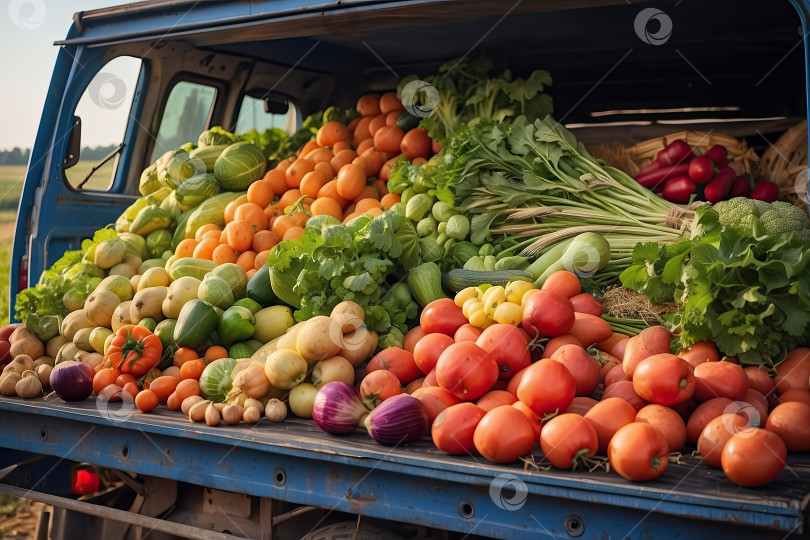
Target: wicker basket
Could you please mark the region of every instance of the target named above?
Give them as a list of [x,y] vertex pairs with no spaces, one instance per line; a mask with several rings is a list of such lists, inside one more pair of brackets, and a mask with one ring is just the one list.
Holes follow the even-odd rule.
[[655,159],[658,153],[674,140],[682,139],[693,148],[696,154],[703,154],[711,147],[718,144],[724,146],[728,152],[729,165],[740,175],[753,173],[759,158],[754,150],[748,147],[745,141],[716,132],[692,131],[686,130],[646,140],[626,149],[627,156],[632,164],[627,172],[632,176],[636,175],[642,167]]
[[756,172],[758,177],[770,180],[780,187],[780,199],[788,201],[800,207],[807,208],[807,185],[808,141],[807,134],[808,124],[805,120],[788,129],[781,137],[764,152]]

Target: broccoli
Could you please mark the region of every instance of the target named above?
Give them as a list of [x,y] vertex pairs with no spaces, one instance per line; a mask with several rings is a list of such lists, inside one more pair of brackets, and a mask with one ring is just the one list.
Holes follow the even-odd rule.
[[712,207],[719,215],[719,220],[722,225],[731,226],[739,224],[742,219],[749,214],[758,217],[760,213],[753,200],[745,197],[736,197],[731,199],[718,202]]
[[768,234],[776,235],[792,231],[797,231],[810,228],[810,220],[807,215],[800,209],[787,203],[780,205],[773,203],[771,209],[761,214],[760,220],[765,229]]

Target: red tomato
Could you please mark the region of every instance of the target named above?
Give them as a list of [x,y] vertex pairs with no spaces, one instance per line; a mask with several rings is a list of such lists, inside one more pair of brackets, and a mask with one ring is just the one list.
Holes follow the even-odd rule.
[[359,390],[362,401],[370,410],[381,404],[385,400],[396,395],[399,395],[402,391],[400,382],[394,373],[383,369],[379,369],[366,374],[359,386]]
[[533,338],[539,335],[550,337],[558,336],[569,332],[575,321],[574,307],[568,298],[556,292],[548,290],[540,290],[539,292],[532,294],[525,303],[521,325]]
[[601,351],[606,353],[610,353],[611,349],[617,344],[621,341],[629,338],[629,336],[619,333],[615,332],[606,340],[596,344],[596,348]]
[[751,388],[758,391],[765,396],[769,395],[774,391],[775,385],[767,370],[762,366],[750,366],[743,368],[748,378],[749,388]]
[[581,346],[573,345],[564,345],[557,350],[550,358],[564,365],[574,378],[577,396],[586,396],[592,394],[599,382],[600,376],[600,368],[598,362],[585,351]]
[[614,397],[601,400],[584,414],[584,418],[591,424],[597,434],[598,442],[598,452],[603,455],[606,451],[610,440],[618,429],[635,421],[637,412],[635,408],[626,401],[617,397]]
[[784,361],[779,364],[776,368],[777,374],[774,378],[777,392],[781,394],[792,388],[801,388],[810,390],[810,348],[800,347],[789,352]]
[[121,372],[118,368],[102,368],[94,375],[92,383],[94,394],[100,395],[105,388],[110,385],[116,384],[116,381]]
[[591,458],[596,454],[598,443],[597,433],[589,422],[582,415],[571,413],[566,413],[557,416],[546,422],[542,429],[539,442],[544,455],[553,466],[562,469],[570,469],[582,464],[583,458]]
[[470,324],[465,324],[458,329],[453,336],[454,342],[469,341],[475,342],[481,334],[482,334],[483,330],[474,326]]
[[534,440],[538,441],[542,430],[543,424],[540,418],[524,403],[520,401],[517,401],[512,404],[512,407],[521,412],[529,421],[533,430]]
[[431,433],[434,443],[438,449],[450,454],[459,454],[472,453],[475,449],[473,438],[476,428],[486,413],[470,401],[450,406],[439,413],[432,425]]
[[728,408],[733,404],[732,399],[724,398],[715,398],[707,401],[699,405],[691,414],[687,422],[687,442],[692,445],[696,444],[701,433],[705,427],[710,421],[726,412],[736,413],[736,410]]
[[578,277],[572,273],[566,270],[561,270],[551,274],[542,285],[541,290],[553,291],[562,295],[566,298],[570,298],[581,293],[581,285]]
[[[620,367],[621,363],[619,360],[608,353],[605,353],[600,351],[599,360],[602,364],[600,370],[600,382],[604,384],[608,375],[612,369],[616,367]],[[626,378],[625,377],[622,370],[622,378]]]
[[719,468],[721,465],[721,452],[727,441],[736,433],[751,426],[744,417],[736,414],[730,413],[718,416],[706,424],[699,437],[697,443],[697,449],[705,463],[710,466]]
[[635,390],[632,381],[628,380],[625,380],[616,382],[605,388],[602,397],[603,400],[610,397],[618,397],[625,400],[638,411],[647,404],[647,401],[640,397]]
[[425,333],[420,326],[416,326],[407,332],[404,338],[403,347],[406,350],[413,353],[416,343],[424,337]]
[[436,380],[439,386],[446,389],[463,401],[474,401],[489,391],[498,378],[498,367],[496,362],[482,349],[474,343],[470,342],[453,343],[441,353],[436,366]]
[[600,300],[591,294],[585,293],[581,293],[571,297],[570,300],[574,307],[576,312],[590,314],[598,317],[602,316],[604,309],[601,300]]
[[584,415],[600,401],[587,396],[575,396],[568,408],[563,411],[565,413],[574,413]]
[[720,360],[720,355],[714,343],[710,342],[698,342],[683,350],[677,355],[685,360],[693,367],[705,362],[716,362]]
[[632,381],[625,374],[621,363],[617,364],[606,373],[604,381],[603,381],[606,388],[618,382],[623,381]]
[[517,395],[517,389],[520,383],[528,368],[524,368],[516,373],[508,382],[507,385],[506,390],[512,394]]
[[491,410],[498,406],[505,405],[511,405],[517,401],[517,397],[508,391],[500,390],[492,390],[477,400],[476,405],[486,412]]
[[613,332],[611,327],[605,320],[600,317],[585,313],[575,313],[575,320],[573,325],[568,331],[571,335],[578,339],[582,344],[586,348],[610,338]]
[[671,353],[670,346],[671,333],[663,327],[659,326],[655,326],[646,328],[636,336],[629,338],[625,345],[621,355],[615,354],[612,349],[611,353],[622,359],[622,363],[625,373],[628,378],[632,378],[636,366],[644,359],[655,354],[666,353]]
[[810,405],[810,391],[800,388],[792,388],[787,391],[779,395],[779,400],[782,402],[789,402],[796,401],[804,403]]
[[608,456],[610,464],[616,472],[625,478],[632,481],[647,481],[655,479],[661,476],[667,468],[669,450],[667,441],[661,433],[654,427],[646,423],[634,422],[620,428],[611,439],[608,448]]
[[438,387],[438,384],[436,380],[436,369],[434,368],[431,372],[426,375],[422,387]]
[[725,445],[721,454],[721,463],[723,471],[729,479],[741,486],[750,487],[764,485],[774,480],[784,468],[787,452],[785,444],[778,435],[767,430],[756,428],[748,428],[740,431],[732,436]]
[[406,133],[402,139],[400,145],[400,149],[403,155],[409,160],[419,157],[427,159],[432,156],[432,142],[425,129],[421,128],[413,128]]
[[787,402],[776,406],[768,417],[765,425],[766,429],[779,435],[785,443],[788,450],[792,452],[805,452],[810,450],[810,405],[799,402]]
[[496,463],[510,463],[531,452],[535,444],[534,431],[530,422],[523,413],[511,406],[505,405],[496,408],[488,412],[480,421],[475,429],[473,437],[474,445],[478,452],[487,459]]
[[440,412],[453,405],[460,403],[460,400],[444,389],[437,386],[430,386],[420,388],[413,392],[412,396],[420,400],[423,404],[428,413],[429,418],[432,423]]
[[429,303],[423,310],[420,317],[420,324],[425,334],[435,333],[436,332],[445,334],[452,337],[459,328],[468,322],[461,309],[450,298],[442,298]]
[[475,343],[485,351],[497,364],[499,368],[499,379],[508,380],[517,372],[531,365],[531,354],[528,348],[529,344],[521,330],[510,324],[493,324],[485,329]]
[[633,375],[633,386],[639,396],[649,402],[669,406],[681,403],[692,397],[695,391],[695,379],[691,367],[683,358],[667,353],[663,353],[648,357],[639,363]]
[[551,359],[542,359],[527,368],[517,388],[517,398],[526,404],[541,418],[548,414],[565,410],[571,403],[576,393],[576,384],[574,378],[564,365]]
[[577,345],[581,347],[583,345],[575,337],[569,334],[563,334],[563,335],[552,337],[545,345],[541,357],[542,358],[549,358],[560,348],[565,345]]
[[686,426],[682,418],[677,412],[670,408],[662,405],[654,404],[650,404],[645,406],[636,414],[635,421],[649,423],[658,429],[664,436],[668,443],[670,452],[676,452],[681,450],[686,444]]
[[366,373],[372,372],[378,369],[384,369],[393,372],[401,383],[406,385],[416,379],[421,377],[423,374],[419,369],[416,364],[412,353],[403,349],[396,347],[389,347],[376,354],[368,363],[366,369]]
[[424,374],[428,374],[435,366],[441,353],[448,347],[454,343],[453,338],[445,334],[437,333],[432,333],[424,336],[415,346],[413,352],[413,357],[417,366]]
[[700,402],[717,397],[727,397],[735,401],[743,400],[748,386],[748,378],[741,366],[727,361],[705,362],[697,366],[694,371],[695,383],[695,391],[694,396]]
[[101,390],[101,391],[98,395],[98,401],[117,402],[121,401],[123,396],[123,388],[115,384],[110,384]]
[[146,413],[156,408],[159,403],[158,396],[151,390],[147,389],[139,392],[135,397],[135,405],[140,411]]

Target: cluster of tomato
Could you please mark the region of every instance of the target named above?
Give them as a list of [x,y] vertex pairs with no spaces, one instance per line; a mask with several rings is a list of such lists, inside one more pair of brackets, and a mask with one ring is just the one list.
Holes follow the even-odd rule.
[[[707,464],[722,468],[735,483],[755,486],[773,480],[783,468],[786,451],[810,451],[810,348],[793,351],[773,380],[765,370],[755,367],[744,368],[730,359],[722,359],[713,343],[699,343],[676,356],[670,353],[671,334],[664,327],[650,327],[634,338],[614,332],[601,317],[599,301],[582,302],[580,283],[572,273],[557,272],[527,300],[521,325],[493,324],[482,330],[469,324],[458,306],[449,299],[436,300],[424,308],[419,326],[407,334],[403,348],[386,348],[370,361],[359,392],[371,406],[404,391],[421,400],[428,412],[436,447],[450,454],[479,454],[495,463],[509,463],[532,452],[538,442],[546,460],[559,469],[593,466],[595,455],[607,455],[613,470],[630,480],[646,481],[659,477],[666,469],[670,452],[680,451],[687,443],[697,446]],[[774,458],[757,461],[754,452]]]

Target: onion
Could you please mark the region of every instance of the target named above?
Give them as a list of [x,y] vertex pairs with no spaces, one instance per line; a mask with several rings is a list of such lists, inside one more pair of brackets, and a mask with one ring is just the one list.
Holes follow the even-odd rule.
[[399,394],[386,400],[371,412],[365,420],[365,425],[371,437],[380,444],[397,444],[414,440],[426,435],[429,431],[430,423],[427,411],[419,399],[407,394]]
[[92,394],[93,390],[92,385],[94,374],[93,368],[81,362],[70,360],[66,360],[55,366],[51,372],[49,382],[52,389],[56,392],[57,396],[66,401],[82,401]]
[[363,405],[358,391],[350,385],[341,381],[333,381],[323,385],[317,393],[313,402],[312,417],[315,424],[324,431],[331,434],[345,434],[354,431],[368,414],[368,409]]

